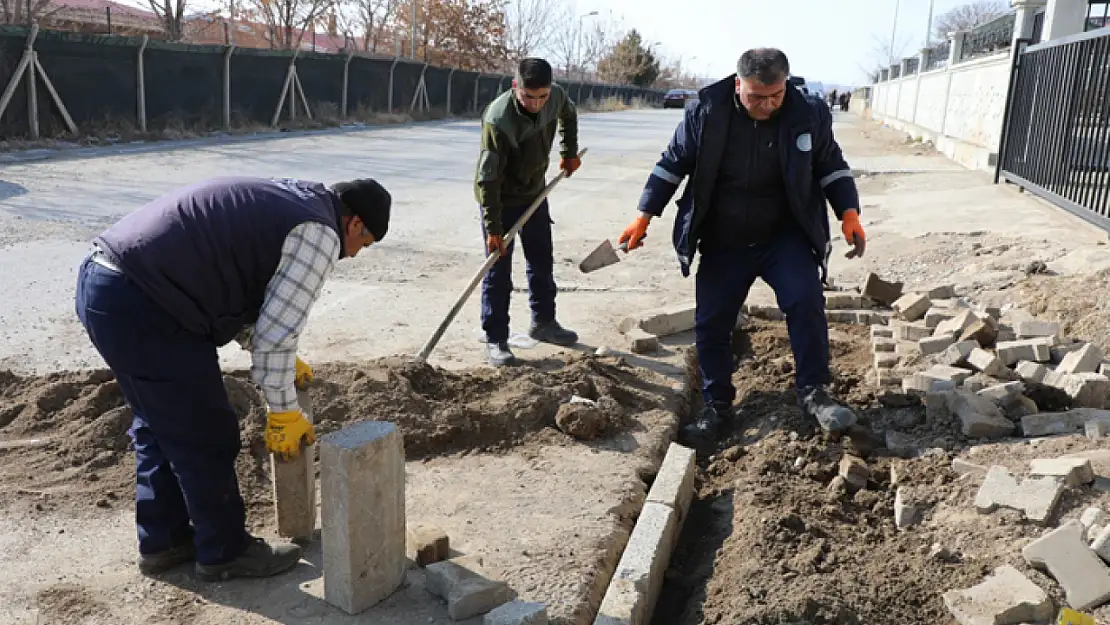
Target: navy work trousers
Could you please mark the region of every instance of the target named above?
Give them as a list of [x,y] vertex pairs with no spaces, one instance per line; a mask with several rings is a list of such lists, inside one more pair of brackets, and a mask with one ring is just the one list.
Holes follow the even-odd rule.
[[795,359],[796,385],[800,388],[827,383],[830,379],[828,333],[823,293],[818,264],[804,235],[791,229],[766,243],[747,246],[703,245],[696,280],[696,346],[702,378],[702,392],[705,402],[733,402],[736,391],[731,382],[733,367],[732,333],[742,307],[756,278],[762,278],[774,291],[779,307],[786,315],[790,340]]
[[[481,319],[487,342],[506,342],[509,337],[509,309],[512,290],[512,257],[516,239],[520,241],[525,255],[532,319],[535,323],[546,323],[555,319],[556,286],[553,274],[553,260],[552,223],[548,204],[545,199],[521,229],[513,243],[508,246],[506,254],[498,260],[484,278],[482,286],[482,304]],[[520,207],[507,207],[502,210],[502,223],[505,232],[526,212],[528,206]],[[483,222],[483,242],[488,238]]]
[[172,316],[141,292],[135,284],[123,275],[86,259],[80,268],[76,296],[76,311],[92,342],[115,375],[134,417],[130,431],[136,455],[136,518],[140,554],[154,554],[192,540],[197,548],[198,563],[219,565],[240,555],[247,545],[244,504],[238,486],[234,462],[240,450],[239,422],[225,392],[215,342],[185,330]]

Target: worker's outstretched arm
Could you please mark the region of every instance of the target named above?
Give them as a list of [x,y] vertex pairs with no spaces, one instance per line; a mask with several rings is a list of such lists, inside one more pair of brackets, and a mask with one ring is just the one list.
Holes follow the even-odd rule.
[[821,187],[824,195],[836,216],[841,221],[842,232],[847,243],[852,246],[849,257],[863,256],[866,245],[866,236],[859,221],[860,203],[858,191],[851,170],[833,133],[831,112],[824,107],[815,107],[819,118],[817,128],[817,134],[814,138],[813,172]]

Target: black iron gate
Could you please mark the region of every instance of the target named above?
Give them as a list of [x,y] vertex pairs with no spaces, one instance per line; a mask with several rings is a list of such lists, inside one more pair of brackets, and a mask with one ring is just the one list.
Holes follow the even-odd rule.
[[1110,134],[1110,29],[1103,29],[1031,46],[1027,41],[1019,41],[1006,109],[996,176],[1021,187],[1110,231],[1110,151],[1107,147]]

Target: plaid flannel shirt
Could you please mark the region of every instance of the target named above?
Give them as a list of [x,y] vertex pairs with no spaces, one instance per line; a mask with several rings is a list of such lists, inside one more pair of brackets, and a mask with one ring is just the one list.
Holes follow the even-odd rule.
[[340,240],[333,228],[318,222],[305,222],[293,228],[284,240],[280,262],[267,287],[264,301],[257,322],[240,333],[236,340],[252,355],[251,376],[260,388],[271,412],[287,412],[299,409],[294,382],[296,353],[299,336],[307,320],[309,312],[339,256]]

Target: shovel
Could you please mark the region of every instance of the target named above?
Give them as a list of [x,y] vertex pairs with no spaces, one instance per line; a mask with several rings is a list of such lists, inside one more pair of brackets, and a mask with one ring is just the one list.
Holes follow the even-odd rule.
[[[606,239],[585,258],[579,263],[579,268],[582,273],[590,273],[621,261],[610,241]],[[628,243],[626,242],[620,245],[619,249],[627,253],[628,249]]]

